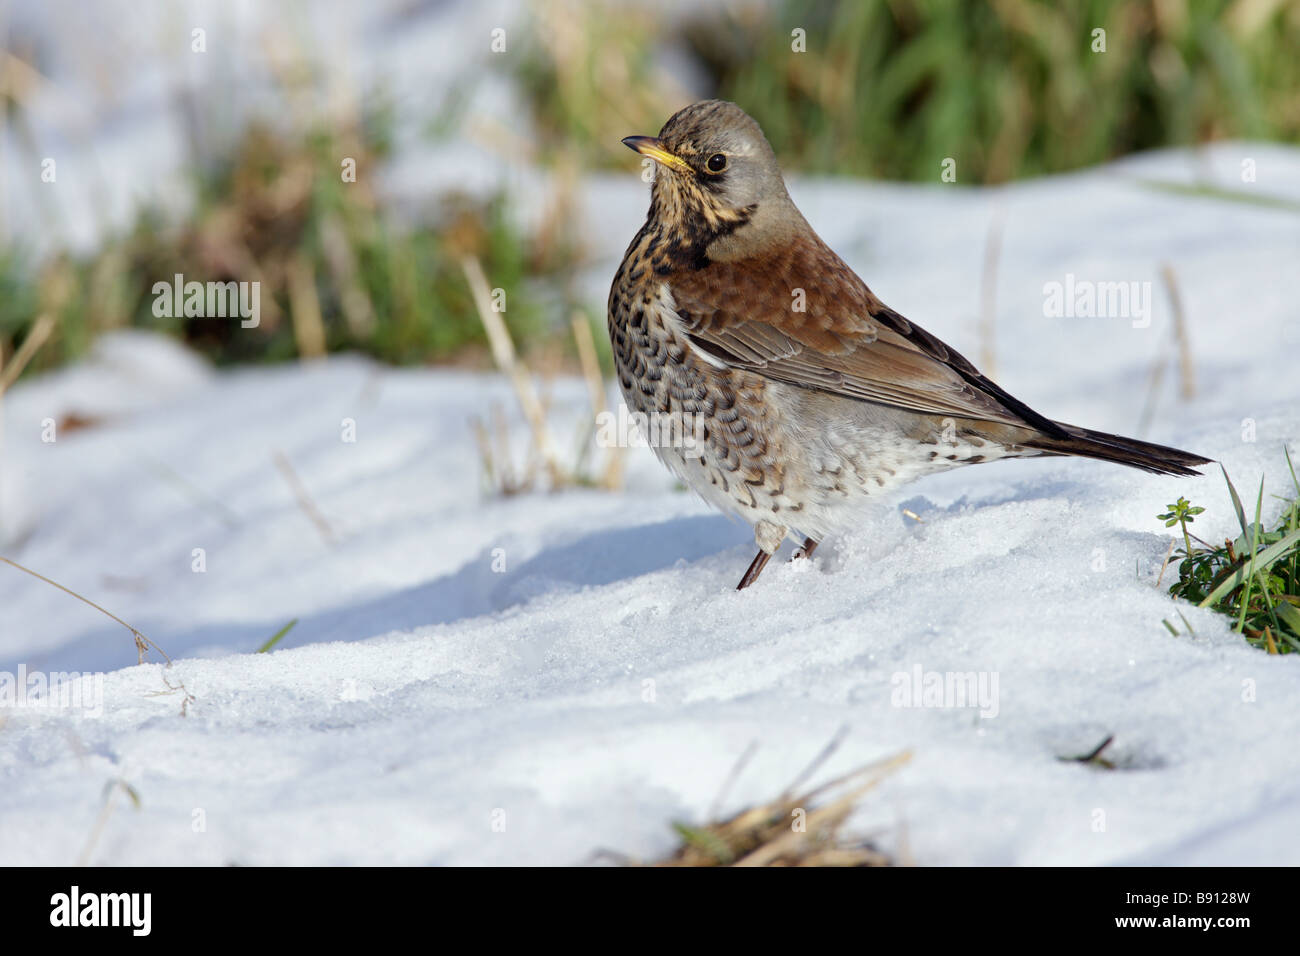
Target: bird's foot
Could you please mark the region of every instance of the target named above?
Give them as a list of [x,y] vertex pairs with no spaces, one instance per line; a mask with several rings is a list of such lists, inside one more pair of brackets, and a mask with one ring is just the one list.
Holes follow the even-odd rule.
[[819,542],[809,537],[805,539],[803,545],[795,550],[790,561],[795,561],[803,559],[809,559],[817,547]]
[[[775,550],[769,551],[761,548],[735,589],[742,590],[756,581]],[[809,559],[817,547],[819,543],[811,538],[806,538],[802,546],[796,549],[790,561],[795,561]]]

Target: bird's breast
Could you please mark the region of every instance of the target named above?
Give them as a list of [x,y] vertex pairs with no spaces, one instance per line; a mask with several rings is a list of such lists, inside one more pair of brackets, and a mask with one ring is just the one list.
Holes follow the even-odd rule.
[[629,411],[636,414],[641,431],[659,458],[687,484],[716,506],[751,516],[758,511],[766,513],[785,488],[785,467],[778,420],[768,404],[769,383],[753,373],[729,367],[701,351],[688,339],[676,311],[671,282],[642,267],[646,258],[634,256],[634,246],[616,278],[609,302],[609,328],[617,378]]

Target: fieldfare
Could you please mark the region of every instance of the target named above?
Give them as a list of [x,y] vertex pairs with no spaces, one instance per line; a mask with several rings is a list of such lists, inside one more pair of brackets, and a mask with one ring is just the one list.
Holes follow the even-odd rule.
[[798,529],[806,557],[826,535],[851,525],[865,503],[916,478],[960,466],[1012,457],[1073,455],[1120,463],[1160,474],[1191,475],[1210,459],[1176,449],[1051,421],[1007,393],[956,351],[882,303],[810,227],[788,194],[775,154],[757,123],[733,103],[710,99],[673,114],[656,137],[632,136],[622,141],[657,164],[647,220],[629,246],[610,290],[608,324],[619,383],[629,408],[651,422],[674,421],[679,441],[650,441],[661,460],[708,502],[753,524],[759,552],[738,586],[751,585],[788,533]]

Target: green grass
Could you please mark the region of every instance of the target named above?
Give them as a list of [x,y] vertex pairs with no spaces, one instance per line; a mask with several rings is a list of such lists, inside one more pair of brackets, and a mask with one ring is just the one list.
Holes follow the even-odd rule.
[[[542,16],[527,33],[525,54],[514,61],[523,91],[530,99],[544,155],[576,155],[587,165],[631,167],[618,140],[629,134],[652,133],[689,97],[659,51],[685,48],[708,81],[703,92],[735,101],[756,117],[786,167],[829,174],[938,182],[943,160],[954,158],[958,183],[993,183],[1090,166],[1140,150],[1232,138],[1300,141],[1300,4],[1252,4],[1221,0],[1174,4],[1156,0],[1002,0],[987,4],[939,0],[783,0],[771,5],[719,6],[677,19],[651,18],[610,2],[583,4],[573,22],[557,24]],[[1105,31],[1105,52],[1094,51],[1096,28]],[[795,51],[795,30],[803,30],[804,51]]]
[[1178,524],[1185,544],[1179,552],[1178,577],[1168,593],[1230,616],[1235,628],[1253,646],[1277,655],[1300,651],[1300,484],[1288,453],[1287,460],[1294,497],[1282,497],[1282,512],[1270,528],[1261,522],[1265,489],[1262,479],[1255,504],[1253,520],[1249,520],[1240,498],[1225,470],[1224,478],[1242,534],[1218,547],[1197,539],[1188,528],[1205,508],[1192,507],[1184,498],[1168,506],[1169,511],[1159,516],[1169,527]]
[[[486,341],[460,262],[466,255],[479,259],[492,287],[505,290],[505,322],[521,349],[546,340],[549,301],[562,328],[572,305],[565,299],[567,251],[525,236],[512,225],[505,194],[479,199],[457,194],[430,197],[429,214],[411,225],[380,204],[370,188],[370,169],[382,158],[383,138],[367,141],[362,131],[316,129],[297,140],[255,125],[249,128],[230,156],[196,167],[197,211],[185,221],[173,224],[147,208],[125,234],[111,237],[93,254],[76,257],[58,252],[40,263],[20,248],[0,249],[0,351],[10,356],[44,313],[56,319],[55,333],[27,367],[25,375],[51,368],[84,354],[99,333],[123,327],[147,328],[172,335],[219,364],[286,360],[303,354],[303,316],[328,351],[358,351],[395,364],[450,362],[488,365]],[[260,281],[261,322],[257,328],[243,328],[237,319],[153,315],[153,285],[180,273],[189,281]],[[342,181],[339,156],[357,159],[357,182]],[[548,283],[556,291],[537,294]]]
[[290,621],[282,627],[271,637],[258,648],[256,652],[260,654],[268,653],[278,644],[281,639],[289,633],[298,622],[297,618]]
[[[723,96],[751,106],[779,153],[803,168],[831,173],[937,181],[942,160],[956,159],[958,182],[998,182],[1083,167],[1145,149],[1229,138],[1300,139],[1296,89],[1300,88],[1300,14],[1294,4],[1255,5],[1268,15],[1260,22],[1247,21],[1243,4],[1222,0],[1180,4],[1141,0],[1082,0],[1066,4],[1024,0],[971,4],[923,0],[888,2],[786,2],[754,28],[748,45],[703,28],[697,46],[708,53]],[[792,53],[790,33],[795,27],[806,30],[807,53]],[[1093,51],[1093,29],[1105,29],[1106,52]]]

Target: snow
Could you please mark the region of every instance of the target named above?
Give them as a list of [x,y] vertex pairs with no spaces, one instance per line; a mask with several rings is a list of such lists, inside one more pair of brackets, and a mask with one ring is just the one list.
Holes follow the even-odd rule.
[[[1247,647],[1221,616],[1175,603],[1154,582],[1171,537],[1154,516],[1180,494],[1208,507],[1194,529],[1211,541],[1235,526],[1218,468],[1184,481],[1078,460],[1009,461],[919,481],[868,517],[857,533],[824,543],[810,566],[775,561],[751,590],[731,590],[752,555],[751,532],[677,489],[647,449],[631,450],[625,491],[487,496],[468,419],[514,397],[500,377],[441,369],[391,369],[346,355],[315,364],[214,373],[167,341],[124,334],[106,337],[88,362],[13,388],[0,408],[0,552],[95,600],[157,642],[176,662],[138,665],[130,634],[83,603],[0,564],[0,671],[102,673],[102,713],[26,705],[0,708],[0,864],[93,864],[580,863],[601,847],[651,859],[674,846],[669,820],[701,820],[745,747],[760,746],[723,805],[724,813],[775,796],[843,725],[849,732],[821,777],[910,748],[915,758],[865,800],[853,826],[922,864],[1300,863],[1300,831],[1287,807],[1300,797],[1300,656],[1270,657]],[[1005,224],[997,294],[997,380],[1049,416],[1132,435],[1141,416],[1152,361],[1171,352],[1171,316],[1158,268],[1173,265],[1186,308],[1198,393],[1182,402],[1167,373],[1147,436],[1222,460],[1243,495],[1286,490],[1284,447],[1300,451],[1300,314],[1292,290],[1300,227],[1295,212],[1169,195],[1134,184],[1208,169],[1232,183],[1244,156],[1256,160],[1260,193],[1300,195],[1300,150],[1226,143],[1207,151],[1151,154],[1089,172],[993,190],[794,180],[791,190],[807,217],[889,304],[976,359],[980,278],[991,217]],[[595,302],[646,208],[645,186],[632,174],[591,180],[584,213],[599,260],[585,278]],[[1153,320],[1045,318],[1042,287],[1071,273],[1084,280],[1152,282]],[[995,717],[975,707],[897,707],[897,688],[919,666],[924,674],[972,672],[997,681]],[[586,414],[582,383],[562,380],[554,388],[559,435]],[[332,530],[328,541],[299,506],[274,457],[289,461]],[[90,841],[108,782],[129,783],[141,806],[119,800],[97,841]],[[1113,772],[1058,759],[1087,753],[1112,733]],[[42,442],[42,430],[75,414],[101,420]],[[299,621],[271,654],[252,653],[292,618]]]

